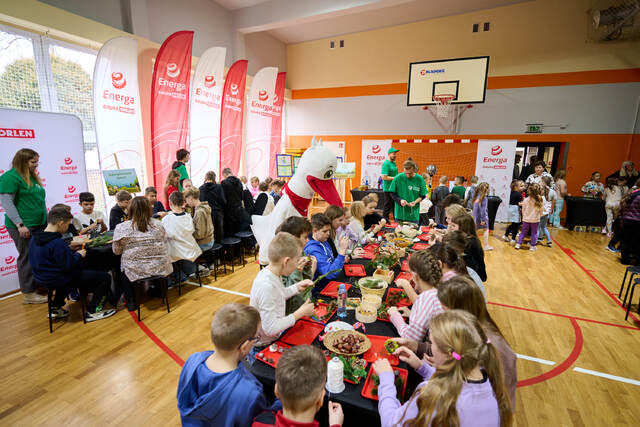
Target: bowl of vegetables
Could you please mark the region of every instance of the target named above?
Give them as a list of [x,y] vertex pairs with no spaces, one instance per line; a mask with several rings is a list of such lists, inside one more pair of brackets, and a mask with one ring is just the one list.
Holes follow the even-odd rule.
[[383,296],[388,286],[387,281],[373,277],[369,276],[360,279],[357,283],[364,298],[367,293],[381,297]]

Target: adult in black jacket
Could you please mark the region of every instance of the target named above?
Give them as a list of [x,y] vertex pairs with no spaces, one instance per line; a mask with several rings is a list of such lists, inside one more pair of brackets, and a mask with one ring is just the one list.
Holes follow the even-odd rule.
[[205,181],[203,185],[199,187],[201,201],[206,201],[211,208],[211,213],[214,229],[214,241],[219,244],[224,237],[224,212],[226,205],[226,198],[222,186],[216,183],[216,175],[214,171],[210,171],[205,174]]
[[528,164],[524,166],[523,167],[519,177],[520,180],[525,181],[529,176],[530,175],[534,173],[534,167],[533,165],[538,161],[538,157],[534,155],[530,157],[530,159]]
[[248,229],[249,218],[243,206],[243,185],[239,178],[232,175],[232,172],[229,168],[225,168],[222,173],[224,179],[220,182],[226,201],[226,205],[223,210],[224,214],[224,237],[233,237],[235,233],[242,231],[244,228]]

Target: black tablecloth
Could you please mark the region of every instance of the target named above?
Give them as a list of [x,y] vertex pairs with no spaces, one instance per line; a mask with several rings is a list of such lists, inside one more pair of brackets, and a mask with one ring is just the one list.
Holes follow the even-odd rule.
[[[378,402],[362,397],[361,393],[365,378],[359,384],[355,385],[345,382],[345,389],[341,394],[331,394],[331,400],[341,404],[345,415],[345,425],[355,425],[376,426],[381,425],[377,407]],[[263,385],[267,396],[271,396],[275,383],[275,369],[257,360],[251,368],[252,372]],[[365,324],[367,335],[377,335],[393,337],[398,337],[395,327],[389,322],[377,321],[373,323]],[[407,364],[400,362],[399,367],[409,370],[409,378],[405,398],[409,397],[421,379]],[[321,425],[327,425],[327,404],[325,398],[325,404],[316,417]],[[333,280],[345,283],[355,283],[360,277],[346,277],[343,270],[339,277]],[[350,324],[356,323],[355,310],[347,310],[347,318],[343,320]],[[353,285],[348,291],[348,297],[361,297],[360,291]],[[351,264],[359,264],[366,265],[371,261],[364,259],[351,260]],[[321,342],[316,338],[312,345],[325,349]],[[336,313],[326,323],[339,320]],[[373,267],[368,267],[366,271],[369,276],[373,273]],[[371,365],[369,364],[366,369],[368,373]],[[399,271],[399,265],[396,269],[396,276]]]
[[604,226],[606,222],[605,200],[600,199],[581,197],[568,197],[570,196],[564,198],[566,209],[566,221],[565,226],[571,230],[576,226]]
[[496,216],[499,206],[502,202],[501,198],[497,196],[488,196],[488,209],[489,225],[489,229],[493,231]]
[[352,197],[352,201],[358,201],[363,199],[367,195],[371,193],[376,193],[378,196],[378,202],[377,209],[383,209],[384,201],[385,196],[383,191],[378,189],[371,189],[362,191],[353,189],[350,190]]

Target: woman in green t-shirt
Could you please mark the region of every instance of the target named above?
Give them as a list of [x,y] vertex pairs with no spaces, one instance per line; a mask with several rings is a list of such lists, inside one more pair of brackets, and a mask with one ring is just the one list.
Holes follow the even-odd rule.
[[30,237],[32,232],[42,230],[46,224],[47,212],[45,202],[45,191],[36,170],[38,166],[39,154],[33,150],[25,148],[19,150],[14,156],[12,163],[12,168],[0,176],[0,203],[5,211],[5,225],[19,253],[17,262],[19,283],[25,304],[42,303],[47,302],[47,297],[36,293],[30,264],[28,258],[28,250]]

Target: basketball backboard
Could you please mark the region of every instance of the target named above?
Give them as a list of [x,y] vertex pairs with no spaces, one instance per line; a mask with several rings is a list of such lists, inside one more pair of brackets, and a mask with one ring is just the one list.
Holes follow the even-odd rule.
[[408,106],[431,105],[437,105],[434,96],[451,94],[455,97],[450,104],[463,104],[484,103],[489,65],[489,56],[460,58],[432,61],[410,62],[407,104]]

